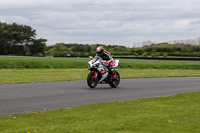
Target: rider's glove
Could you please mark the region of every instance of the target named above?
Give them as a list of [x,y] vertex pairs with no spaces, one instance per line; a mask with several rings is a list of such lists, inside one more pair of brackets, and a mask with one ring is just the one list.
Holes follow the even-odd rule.
[[105,62],[103,63],[105,64],[109,64],[109,62],[107,61]]
[[108,66],[110,64],[108,63],[110,62],[106,61],[102,63],[104,64],[102,65]]

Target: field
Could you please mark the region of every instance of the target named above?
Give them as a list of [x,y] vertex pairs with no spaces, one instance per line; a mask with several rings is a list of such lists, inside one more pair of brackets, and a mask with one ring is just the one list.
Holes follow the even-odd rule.
[[[87,76],[89,72],[87,69],[87,62],[92,59],[86,58],[62,58],[44,57],[46,58],[40,57],[0,57],[0,73],[1,75],[0,80],[0,84],[21,83],[39,82],[58,81],[84,80],[86,80]],[[200,76],[200,62],[196,61],[170,61],[136,60],[120,59],[121,64],[119,68],[119,72],[122,79],[129,78],[145,78],[168,77],[192,77],[190,76],[196,77]]]
[[[0,116],[0,132],[3,133],[56,133],[91,133],[89,132],[108,133],[112,132],[129,133],[136,132],[141,133],[145,132],[149,133],[162,132],[188,133],[193,132],[200,132],[200,110],[199,112],[200,104],[200,92],[190,93],[158,98],[145,98],[128,101],[123,101],[97,104],[75,107],[75,108],[51,110],[35,112],[28,112],[24,114],[18,114],[7,116]],[[87,62],[91,59],[87,58],[53,58],[49,57],[45,58],[35,57],[0,57],[0,84],[21,83],[58,81],[75,80],[85,80],[89,72],[87,69]],[[122,65],[118,68],[122,78],[143,78],[166,77],[192,77],[190,76],[200,77],[200,62],[190,61],[161,61],[139,60],[132,60],[120,59]]]
[[[88,64],[87,63],[87,62],[92,59],[86,58],[68,58],[44,57],[46,58],[40,57],[0,57],[0,69],[50,69],[48,68],[57,69],[87,69]],[[165,61],[145,60],[138,60],[124,59],[120,59],[121,65],[119,68],[124,68],[129,69],[127,68],[140,69],[187,69],[200,70],[200,62],[198,61]]]
[[[89,72],[89,70],[85,69],[3,69],[1,70],[0,71],[0,84],[24,83],[39,82],[62,81],[85,80],[86,80]],[[122,79],[133,78],[150,78],[169,77],[199,77],[200,75],[200,70],[192,70],[186,69],[180,70],[182,69],[120,69],[118,70],[120,74]]]
[[0,129],[1,133],[36,133],[34,132],[43,133],[109,133],[130,133],[134,132],[141,133],[165,133],[169,132],[180,133],[196,133],[200,132],[200,114],[199,110],[200,106],[199,101],[200,93],[199,92],[195,93],[190,93],[158,98],[146,98],[129,101],[124,101],[105,103],[82,106],[67,109],[63,109],[34,112],[32,113],[28,112],[25,114],[21,114],[4,117],[0,117]]

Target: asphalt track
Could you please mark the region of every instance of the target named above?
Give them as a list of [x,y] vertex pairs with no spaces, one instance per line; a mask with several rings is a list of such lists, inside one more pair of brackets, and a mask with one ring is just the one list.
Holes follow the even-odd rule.
[[166,96],[181,93],[189,92],[200,91],[200,77],[182,77],[180,78],[152,78],[130,79],[125,79],[121,80],[119,87],[115,88],[110,88],[109,85],[99,85],[93,90],[88,87],[86,81],[75,81],[53,82],[32,83],[18,84],[8,84],[0,85],[0,115],[9,115],[18,113],[22,113],[32,111],[37,111],[49,109],[64,108],[74,107],[74,106],[105,102],[127,100],[148,97]]

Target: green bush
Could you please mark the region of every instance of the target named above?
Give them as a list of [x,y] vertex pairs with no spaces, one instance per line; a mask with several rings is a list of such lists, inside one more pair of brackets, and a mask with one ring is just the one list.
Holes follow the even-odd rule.
[[143,53],[143,54],[141,55],[145,57],[149,55],[147,53]]
[[165,53],[164,52],[163,57],[167,57],[169,56]]
[[154,57],[155,57],[157,56],[153,53],[149,56]]
[[134,52],[134,56],[138,56],[140,55],[136,52]]

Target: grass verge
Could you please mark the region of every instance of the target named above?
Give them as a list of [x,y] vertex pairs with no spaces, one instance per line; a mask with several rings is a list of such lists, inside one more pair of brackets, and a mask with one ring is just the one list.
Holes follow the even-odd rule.
[[134,132],[141,133],[161,133],[169,132],[184,133],[195,133],[200,132],[200,97],[200,91],[195,93],[180,94],[172,96],[156,98],[145,98],[129,101],[115,102],[96,104],[89,105],[66,109],[61,109],[49,111],[42,111],[23,114],[13,115],[12,116],[0,117],[0,129],[1,133],[32,133],[36,132],[41,133],[88,133],[92,133],[96,132],[101,133],[130,133]]
[[[82,80],[86,80],[89,72],[89,70],[85,69],[21,69],[3,69],[1,70],[0,71],[0,84],[22,83],[41,82],[59,81],[63,81]],[[163,69],[119,69],[119,72],[122,79],[131,78],[149,78],[168,77],[199,77],[200,75],[200,70],[190,70],[186,69],[182,70],[178,69],[173,70]]]
[[[62,58],[44,57],[0,57],[0,69],[48,69],[74,69],[72,68],[79,69],[87,69],[88,64],[87,62],[92,59],[86,58]],[[126,68],[141,69],[187,69],[200,70],[200,61],[166,61],[146,60],[140,60],[124,59],[120,59],[120,61],[122,65],[119,66],[119,68],[123,68],[128,69]]]

